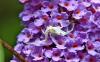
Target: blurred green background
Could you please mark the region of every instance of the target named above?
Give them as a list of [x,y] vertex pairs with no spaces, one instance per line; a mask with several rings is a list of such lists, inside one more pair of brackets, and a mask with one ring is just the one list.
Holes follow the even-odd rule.
[[[8,42],[10,45],[14,46],[16,43],[16,37],[20,32],[22,28],[20,21],[21,21],[18,17],[19,14],[22,10],[23,9],[22,6],[18,1],[19,0],[0,0],[0,38]],[[10,62],[10,60],[12,57],[11,53],[5,48],[0,45],[0,62]]]

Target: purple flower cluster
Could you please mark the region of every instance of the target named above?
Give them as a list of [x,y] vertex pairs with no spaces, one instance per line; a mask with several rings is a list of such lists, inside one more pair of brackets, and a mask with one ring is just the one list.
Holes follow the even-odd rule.
[[[100,0],[18,0],[24,5],[24,9],[23,12],[21,12],[19,16],[22,20],[21,22],[25,27],[18,36],[17,39],[17,43],[14,49],[20,54],[26,58],[27,62],[100,62]],[[14,56],[11,62],[21,62]]]

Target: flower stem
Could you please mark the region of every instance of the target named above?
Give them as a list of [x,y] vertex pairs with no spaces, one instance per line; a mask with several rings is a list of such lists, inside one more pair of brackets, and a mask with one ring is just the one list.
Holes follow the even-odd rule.
[[4,46],[6,48],[13,54],[22,62],[27,62],[24,57],[15,51],[7,42],[0,39],[0,44]]

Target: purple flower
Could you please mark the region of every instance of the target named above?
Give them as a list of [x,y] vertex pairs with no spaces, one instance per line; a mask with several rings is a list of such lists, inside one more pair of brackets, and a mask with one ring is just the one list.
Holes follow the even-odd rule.
[[[24,6],[24,10],[20,13],[19,17],[20,17],[24,26],[24,28],[21,32],[17,37],[17,43],[14,49],[23,56],[24,56],[27,61],[28,62],[92,62],[100,62],[99,58],[100,50],[100,5],[99,0],[94,1],[94,0],[55,0],[19,0]],[[11,61],[12,62],[19,62],[19,60],[14,56]]]
[[53,48],[52,51],[53,51],[52,54],[52,60],[57,61],[61,60],[61,56],[63,55],[61,51],[62,50],[56,49],[58,48]]
[[72,11],[76,9],[78,5],[78,1],[70,0],[72,1],[68,1],[62,2],[60,4],[61,6],[66,8],[68,11]]

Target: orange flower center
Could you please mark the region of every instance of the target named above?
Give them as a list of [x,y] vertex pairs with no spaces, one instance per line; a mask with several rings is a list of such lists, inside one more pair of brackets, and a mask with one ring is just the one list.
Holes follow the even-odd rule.
[[64,18],[60,15],[59,15],[55,17],[59,20],[63,19]]
[[50,18],[46,15],[43,15],[42,18],[46,21]]
[[67,3],[64,3],[65,6],[69,6],[69,3],[65,2]]
[[69,36],[72,38],[74,38],[74,34],[70,33]]
[[76,10],[76,14],[79,14],[81,12],[78,8],[78,10]]
[[73,45],[74,48],[79,46],[78,45],[76,42],[75,42]]
[[53,10],[54,6],[53,4],[49,4],[48,6],[51,10],[52,8]]

